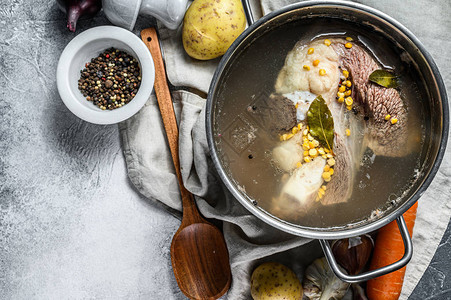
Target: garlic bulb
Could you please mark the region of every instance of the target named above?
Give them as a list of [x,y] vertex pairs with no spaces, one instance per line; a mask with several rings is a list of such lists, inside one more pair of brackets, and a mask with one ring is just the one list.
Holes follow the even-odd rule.
[[339,300],[343,298],[349,288],[350,284],[342,281],[336,276],[330,268],[325,258],[324,257],[316,260],[306,269],[303,282],[304,294],[308,299],[315,300]]

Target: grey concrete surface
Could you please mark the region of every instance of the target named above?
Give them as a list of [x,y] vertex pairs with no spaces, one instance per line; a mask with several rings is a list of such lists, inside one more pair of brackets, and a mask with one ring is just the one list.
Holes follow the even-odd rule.
[[[127,178],[123,156],[121,152],[117,126],[99,126],[83,122],[69,112],[60,100],[56,87],[55,76],[58,59],[64,47],[75,36],[65,28],[65,18],[53,1],[37,0],[0,0],[0,259],[0,299],[183,299],[174,279],[170,265],[169,248],[172,236],[180,222],[156,204],[140,196],[133,188]],[[449,226],[431,263],[410,299],[451,299],[451,226]],[[109,22],[100,13],[95,19],[80,21],[77,32]],[[140,20],[143,25],[148,21]]]

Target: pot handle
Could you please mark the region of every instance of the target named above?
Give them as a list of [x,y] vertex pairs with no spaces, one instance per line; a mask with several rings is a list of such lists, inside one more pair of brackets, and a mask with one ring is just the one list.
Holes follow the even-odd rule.
[[350,283],[354,283],[366,281],[375,278],[395,271],[405,266],[409,262],[412,257],[413,253],[413,248],[412,241],[409,234],[404,218],[401,216],[396,219],[403,241],[405,249],[404,256],[399,260],[391,264],[375,270],[370,271],[356,275],[348,275],[342,272],[339,267],[335,259],[330,245],[327,240],[319,240],[327,260],[331,268],[337,277],[343,281]]
[[252,9],[250,5],[249,0],[241,0],[248,25],[248,26],[252,25],[255,21],[253,16]]

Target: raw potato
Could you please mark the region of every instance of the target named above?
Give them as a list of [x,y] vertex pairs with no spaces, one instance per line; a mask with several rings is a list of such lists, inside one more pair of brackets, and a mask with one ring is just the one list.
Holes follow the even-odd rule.
[[303,290],[300,282],[293,271],[280,263],[270,262],[261,265],[255,269],[251,277],[251,295],[254,300],[301,300],[303,295]]
[[206,60],[215,58],[224,54],[232,43],[245,29],[246,21],[242,5],[240,0],[195,0],[188,9],[185,15],[184,19],[182,36],[184,48],[188,55],[199,60]]

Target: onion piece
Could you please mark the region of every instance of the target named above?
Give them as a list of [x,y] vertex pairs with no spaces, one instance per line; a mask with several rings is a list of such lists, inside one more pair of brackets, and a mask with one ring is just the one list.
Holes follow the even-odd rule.
[[77,22],[80,17],[86,17],[90,18],[97,14],[101,10],[102,4],[102,0],[57,0],[59,7],[66,13],[67,17],[67,26],[71,32],[75,32]]

